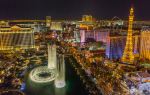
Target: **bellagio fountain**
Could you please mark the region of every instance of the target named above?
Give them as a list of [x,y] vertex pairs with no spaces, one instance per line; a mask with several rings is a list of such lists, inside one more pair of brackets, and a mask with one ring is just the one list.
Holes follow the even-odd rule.
[[32,81],[36,83],[49,83],[53,81],[54,81],[56,89],[57,88],[61,88],[65,87],[66,83],[65,82],[65,68],[64,55],[62,54],[57,54],[57,47],[54,43],[54,45],[49,45],[48,43],[48,66],[40,66],[35,68],[30,72],[29,76]]

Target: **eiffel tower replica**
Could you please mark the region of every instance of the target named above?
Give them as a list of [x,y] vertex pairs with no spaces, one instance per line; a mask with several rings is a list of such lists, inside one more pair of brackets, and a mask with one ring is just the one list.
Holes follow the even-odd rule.
[[133,7],[131,7],[130,12],[129,18],[129,22],[127,23],[129,23],[128,27],[128,31],[127,36],[126,44],[122,58],[122,62],[132,64],[134,60],[133,47],[132,37],[132,33],[133,29],[132,31],[134,16],[134,11]]

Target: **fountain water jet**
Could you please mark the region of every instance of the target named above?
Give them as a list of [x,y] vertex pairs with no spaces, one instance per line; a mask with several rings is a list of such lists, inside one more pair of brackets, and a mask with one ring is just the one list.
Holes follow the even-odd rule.
[[57,69],[58,75],[55,80],[55,86],[58,88],[62,88],[66,85],[65,80],[65,68],[64,55],[63,54],[59,54],[58,57],[59,60],[57,64]]
[[48,43],[48,66],[41,66],[36,68],[31,71],[29,75],[32,81],[39,83],[45,83],[50,82],[54,80],[55,80],[56,76],[58,75],[56,71],[56,45],[51,45],[51,47]]
[[[63,54],[59,54],[57,59],[56,46],[57,45],[51,45],[51,47],[48,43],[48,66],[42,66],[35,68],[30,72],[29,76],[31,80],[37,83],[47,83],[55,80],[55,84],[56,88],[62,88],[66,85],[65,80],[65,69],[64,56]],[[58,60],[58,61],[55,60],[59,59]]]
[[48,68],[51,69],[56,69],[56,57],[57,59],[56,54],[56,45],[51,45],[51,47],[48,43]]

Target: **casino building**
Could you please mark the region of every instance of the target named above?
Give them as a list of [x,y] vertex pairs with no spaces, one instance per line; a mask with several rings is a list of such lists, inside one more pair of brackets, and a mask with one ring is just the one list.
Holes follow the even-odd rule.
[[11,50],[16,49],[14,50],[19,49],[26,49],[33,48],[35,47],[34,38],[34,33],[32,28],[22,27],[17,26],[14,26],[10,27],[1,27],[0,30],[0,50]]
[[141,58],[145,58],[150,60],[150,27],[144,27],[141,31],[141,39],[140,44],[141,42],[140,49],[140,56]]
[[[107,38],[106,52],[106,56],[111,59],[120,59],[122,57],[126,41],[126,36],[112,36],[114,37],[110,36],[108,37]],[[136,35],[132,37],[133,41],[132,40],[133,44],[133,54],[136,56],[138,56],[140,51],[140,47],[139,49],[140,45],[140,36],[138,35]]]

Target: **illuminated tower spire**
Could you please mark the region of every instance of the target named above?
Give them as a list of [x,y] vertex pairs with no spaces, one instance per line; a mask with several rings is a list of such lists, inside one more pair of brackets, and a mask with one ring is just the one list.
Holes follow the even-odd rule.
[[122,58],[122,62],[131,63],[133,63],[134,59],[133,50],[132,35],[132,33],[133,29],[132,31],[134,17],[134,10],[132,6],[130,10],[129,21],[128,30],[126,44]]

